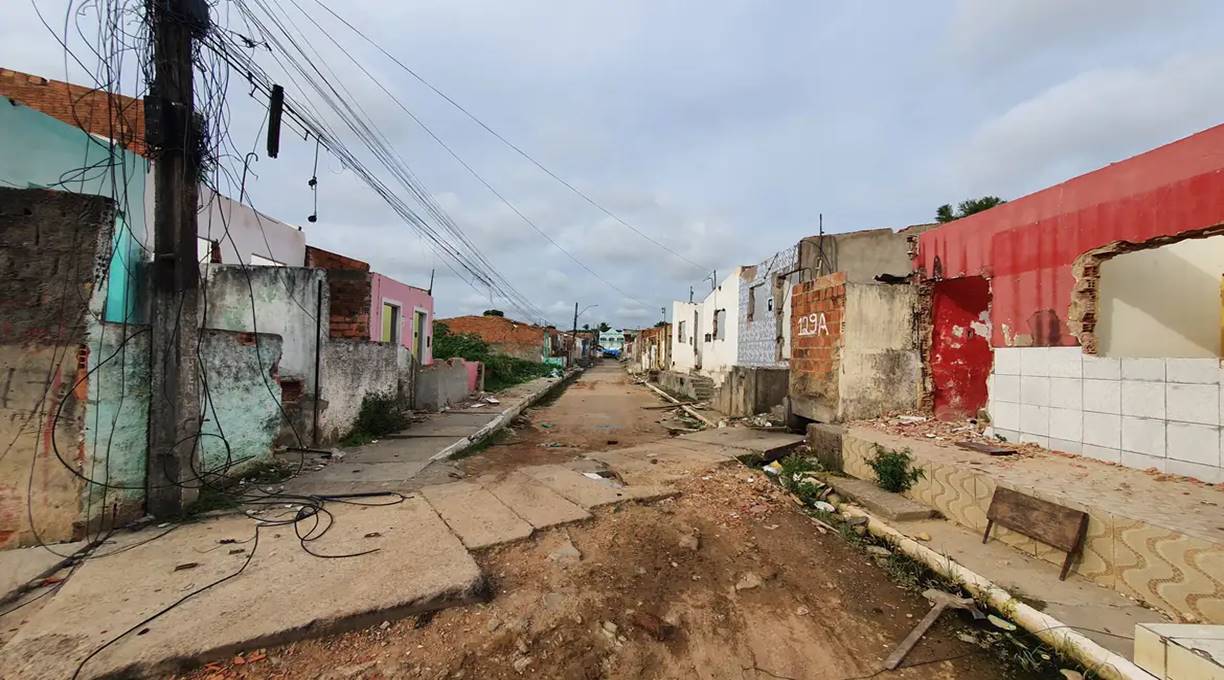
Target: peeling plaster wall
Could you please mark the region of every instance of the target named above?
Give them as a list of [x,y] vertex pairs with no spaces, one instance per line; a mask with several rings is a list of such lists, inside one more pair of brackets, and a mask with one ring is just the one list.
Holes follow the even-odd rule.
[[917,408],[922,393],[921,376],[922,359],[914,335],[913,317],[918,293],[911,285],[861,284],[850,283],[846,287],[844,345],[840,354],[839,377],[839,420],[852,420]]
[[411,395],[411,385],[399,359],[402,348],[390,343],[376,343],[360,340],[333,338],[324,345],[320,423],[320,438],[324,441],[335,441],[348,433],[356,419],[366,395],[403,396]]
[[875,416],[916,407],[922,393],[921,358],[914,335],[913,317],[918,292],[910,285],[860,284],[847,283],[844,274],[838,273],[799,284],[794,289],[791,335],[793,344],[788,395],[793,413],[812,420],[834,422]]
[[[71,470],[87,470],[90,463],[84,428],[90,417],[88,371],[96,324],[93,319],[102,315],[115,218],[114,202],[102,197],[47,190],[0,188],[0,442],[0,549],[35,543],[34,529],[44,541],[65,541],[81,534],[83,485]],[[31,528],[26,514],[33,514],[35,527]]]
[[[273,441],[281,429],[282,415],[277,403],[281,396],[277,372],[282,355],[283,339],[279,336],[208,329],[203,332],[201,370],[206,372],[209,387],[205,402],[209,420],[204,424],[200,441],[201,463],[204,469],[217,471],[271,459]],[[308,445],[309,432],[301,432]]]
[[305,394],[314,394],[314,365],[318,334],[325,339],[329,331],[326,327],[318,331],[316,327],[316,312],[319,308],[319,290],[322,283],[322,309],[326,315],[330,305],[326,270],[291,267],[224,265],[208,265],[205,324],[207,328],[231,331],[268,333],[282,338],[282,354],[278,376],[301,381]]
[[990,344],[990,284],[983,277],[966,277],[936,282],[932,288],[932,327],[929,361],[933,390],[933,406],[935,417],[943,419],[972,417],[988,404],[987,384],[993,361],[993,353]]

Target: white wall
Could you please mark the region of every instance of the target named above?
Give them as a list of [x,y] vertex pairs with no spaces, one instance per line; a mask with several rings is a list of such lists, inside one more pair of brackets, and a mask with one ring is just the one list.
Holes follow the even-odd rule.
[[[702,303],[699,339],[702,343],[700,372],[712,378],[716,385],[721,383],[730,368],[738,362],[738,343],[740,288],[742,283],[741,268],[737,267],[708,295]],[[719,318],[725,327],[721,334],[721,340],[714,332],[715,313],[720,310],[724,312]],[[706,340],[707,333],[711,338]]]
[[[258,267],[231,265],[207,265],[207,287],[200,292],[206,301],[204,323],[207,328],[273,334],[283,338],[283,351],[278,368],[280,376],[301,379],[307,394],[315,392],[314,370],[315,356],[318,345],[317,334],[325,341],[328,335],[328,290],[325,270],[294,267]],[[315,313],[321,307],[324,316],[321,330],[317,325]]]
[[[673,301],[671,334],[672,339],[671,365],[669,370],[688,372],[695,367],[694,343],[699,337],[694,326],[694,314],[700,315],[701,304],[678,301]],[[680,334],[683,321],[683,338]],[[700,319],[696,326],[700,327]]]
[[[252,264],[252,254],[272,260],[284,266],[303,267],[305,260],[305,235],[300,229],[262,214],[249,206],[230,199],[201,186],[199,200],[200,206],[197,231],[199,237],[219,242],[223,264]],[[153,192],[149,190],[148,195],[152,201]]]
[[1185,240],[1155,249],[1122,254],[1101,263],[1098,291],[1099,304],[1096,331],[1099,353],[1104,356],[1127,357],[1220,357],[1221,309],[1221,278],[1224,273],[1224,235],[1209,238]]
[[1079,347],[996,348],[993,371],[989,381],[990,409],[993,430],[1012,441],[1030,441],[1049,448],[1142,469],[1152,468],[1213,483],[1224,482],[1224,462],[1221,458],[1221,426],[1224,422],[1220,361],[1215,358],[1121,358],[1084,355]]

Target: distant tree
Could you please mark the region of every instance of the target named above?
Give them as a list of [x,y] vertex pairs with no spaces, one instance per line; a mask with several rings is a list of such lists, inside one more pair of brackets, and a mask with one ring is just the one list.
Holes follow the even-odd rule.
[[978,198],[968,199],[959,203],[955,212],[950,204],[945,204],[938,207],[936,213],[936,221],[940,223],[947,223],[994,207],[1007,201],[996,196],[987,195]]
[[484,316],[489,316],[504,317],[505,315],[503,311],[495,309],[485,310],[482,314]]
[[583,330],[590,330],[590,328],[589,324],[585,323],[584,323],[582,327]]
[[667,321],[659,321],[653,326],[657,328],[663,327],[667,325]]
[[601,322],[598,327],[598,329],[601,333],[609,331],[612,327],[605,322]]

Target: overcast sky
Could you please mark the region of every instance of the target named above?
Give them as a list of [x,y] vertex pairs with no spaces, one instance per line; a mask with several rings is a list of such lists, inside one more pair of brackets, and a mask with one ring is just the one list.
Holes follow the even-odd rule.
[[[554,171],[654,238],[722,277],[733,265],[752,264],[816,231],[818,213],[829,232],[930,222],[937,205],[987,193],[1010,199],[1224,121],[1224,3],[1186,0],[997,0],[902,3],[653,0],[647,1],[323,0],[408,65]],[[598,279],[546,241],[453,160],[294,10],[329,65],[438,201],[510,282],[560,325],[569,326],[574,302],[596,306],[579,321],[629,327],[651,324],[693,285],[700,296],[709,290],[708,276],[616,223],[511,151],[322,12],[314,0],[295,1],[515,206],[610,285]],[[414,232],[334,159],[320,159],[318,223],[308,224],[313,144],[286,134],[280,159],[260,159],[250,193],[261,211],[306,228],[308,242],[369,261],[376,270],[415,285],[427,285],[430,268],[439,268],[435,294],[438,316],[481,312],[491,300],[455,277]],[[66,76],[62,52],[25,0],[10,0],[0,12],[0,65],[57,78]],[[241,146],[253,143],[263,115],[240,84],[231,88],[233,137]],[[65,0],[36,0],[51,22],[62,22]],[[233,16],[228,0],[215,0],[220,17]],[[491,304],[517,314],[501,300]]]

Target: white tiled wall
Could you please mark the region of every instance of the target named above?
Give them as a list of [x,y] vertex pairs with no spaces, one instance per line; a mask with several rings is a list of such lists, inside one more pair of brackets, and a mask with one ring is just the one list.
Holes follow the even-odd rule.
[[1218,359],[1191,359],[1109,358],[1084,355],[1079,347],[1035,348],[995,348],[994,369],[989,382],[992,430],[1012,441],[1031,441],[1045,447],[1145,469],[1152,468],[1213,482],[1224,482],[1221,427],[1224,423],[1224,373]]

